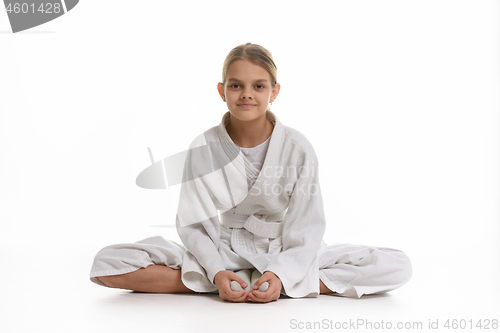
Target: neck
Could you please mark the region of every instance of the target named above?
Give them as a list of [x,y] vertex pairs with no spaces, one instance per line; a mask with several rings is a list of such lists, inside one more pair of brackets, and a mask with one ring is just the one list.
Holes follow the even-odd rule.
[[270,121],[266,119],[266,114],[264,114],[260,117],[250,121],[242,121],[237,119],[231,115],[230,117],[231,121],[227,124],[226,129],[233,142],[240,147],[249,148],[257,146],[267,140],[272,133],[274,127]]

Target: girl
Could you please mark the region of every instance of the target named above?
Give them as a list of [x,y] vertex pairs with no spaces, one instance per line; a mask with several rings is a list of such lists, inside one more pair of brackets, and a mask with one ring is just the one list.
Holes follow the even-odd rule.
[[280,92],[280,86],[277,82],[277,69],[270,52],[259,45],[248,43],[236,47],[228,54],[223,67],[222,82],[218,83],[218,90],[229,111],[225,113],[220,124],[207,130],[192,142],[186,160],[176,221],[177,229],[183,245],[156,236],[131,244],[121,244],[105,247],[96,255],[90,275],[91,281],[104,286],[146,292],[172,293],[193,292],[217,292],[223,300],[235,302],[268,302],[276,300],[283,294],[292,297],[315,297],[322,292],[351,297],[390,291],[408,282],[412,272],[410,260],[403,252],[394,249],[340,244],[326,245],[322,240],[326,225],[318,176],[318,162],[313,148],[307,139],[298,131],[283,125],[269,108]]

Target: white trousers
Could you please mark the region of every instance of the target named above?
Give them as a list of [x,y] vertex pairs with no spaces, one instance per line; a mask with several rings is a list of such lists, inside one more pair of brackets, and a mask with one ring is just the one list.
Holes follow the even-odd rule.
[[[410,260],[404,252],[389,248],[342,244],[333,244],[322,247],[318,252],[320,280],[331,290],[341,296],[352,297],[360,297],[365,294],[373,294],[386,292],[398,288],[406,283],[412,275],[412,268]],[[155,236],[133,243],[127,243],[108,246],[99,251],[95,257],[91,270],[90,281],[105,286],[95,277],[125,274],[154,264],[167,266],[176,269],[182,269],[182,260],[186,250],[184,246],[165,239],[160,236]]]

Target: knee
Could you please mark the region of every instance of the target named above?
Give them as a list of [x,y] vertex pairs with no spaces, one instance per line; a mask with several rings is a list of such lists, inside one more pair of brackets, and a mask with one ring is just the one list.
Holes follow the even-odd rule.
[[413,274],[413,270],[411,261],[409,257],[405,254],[404,253],[404,258],[403,269],[406,274],[406,279],[405,283],[409,280]]
[[409,257],[405,252],[399,250],[395,252],[395,254],[399,259],[401,263],[401,265],[400,263],[402,269],[411,273],[412,271],[412,265],[411,261]]
[[380,263],[388,269],[391,273],[396,282],[397,281],[399,285],[402,285],[409,281],[413,274],[413,270],[411,261],[408,255],[402,251],[393,249],[383,248],[385,249],[381,249],[384,254],[384,258],[379,257]]
[[409,281],[411,277],[413,274],[413,270],[411,261],[408,255],[400,250],[393,254],[398,258],[398,262],[399,274],[401,280],[400,284],[404,284]]

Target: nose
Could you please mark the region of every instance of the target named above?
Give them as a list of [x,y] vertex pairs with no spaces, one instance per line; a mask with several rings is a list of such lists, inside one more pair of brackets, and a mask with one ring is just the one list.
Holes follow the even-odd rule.
[[253,98],[253,96],[252,96],[250,88],[247,88],[242,91],[242,93],[241,98],[245,100],[252,100]]

